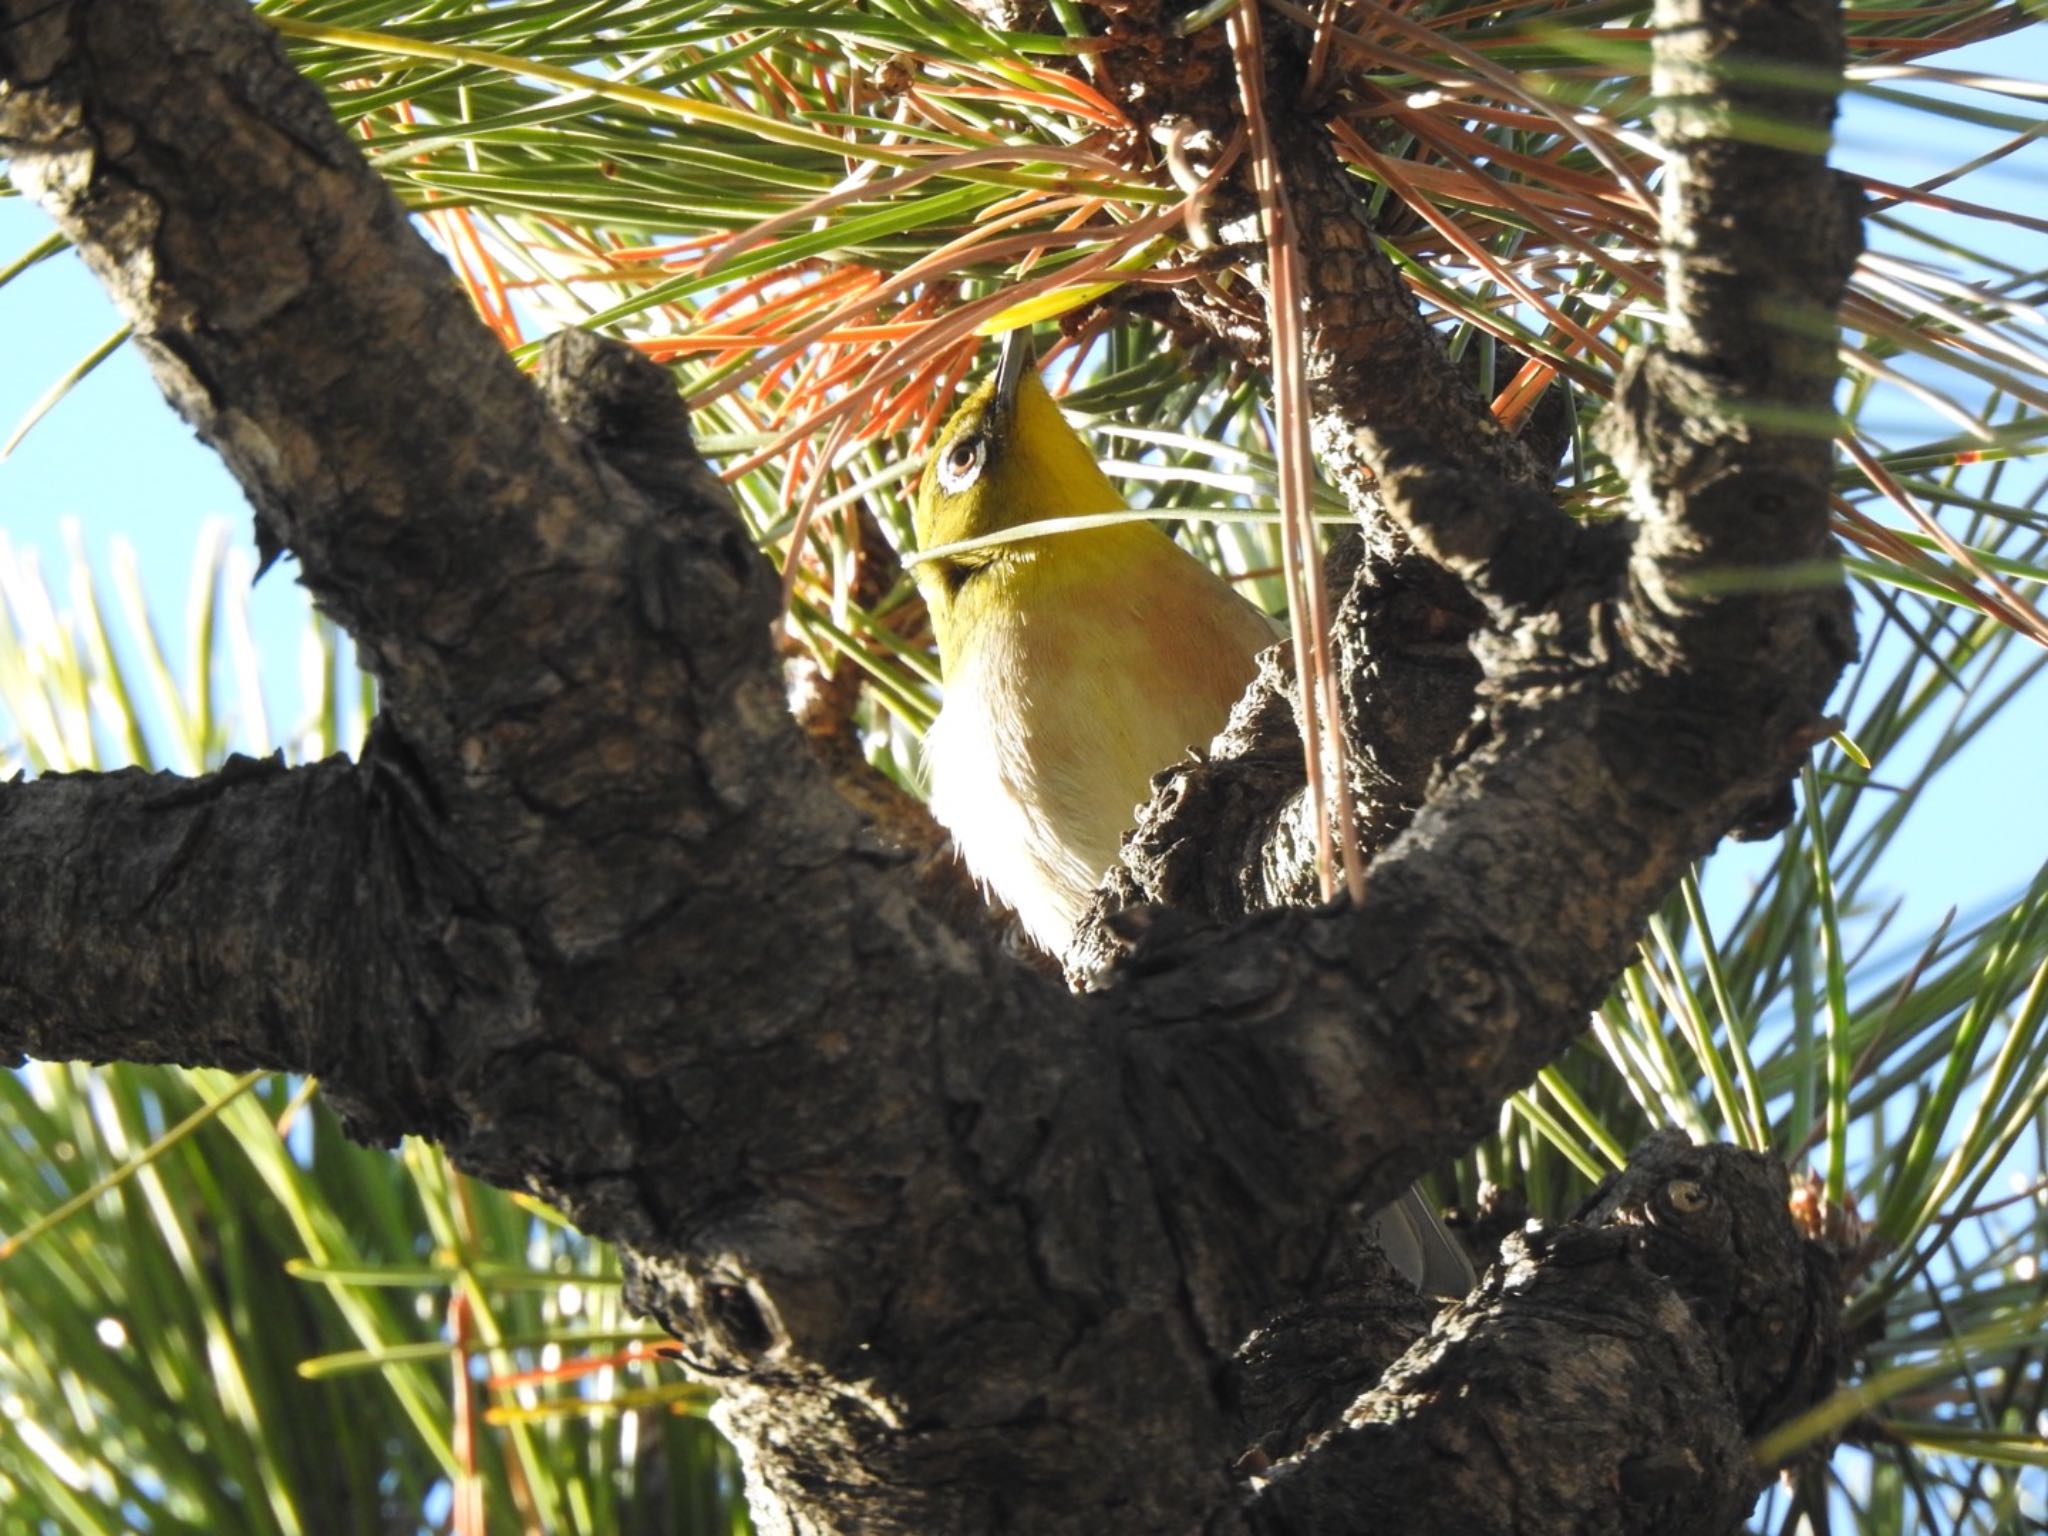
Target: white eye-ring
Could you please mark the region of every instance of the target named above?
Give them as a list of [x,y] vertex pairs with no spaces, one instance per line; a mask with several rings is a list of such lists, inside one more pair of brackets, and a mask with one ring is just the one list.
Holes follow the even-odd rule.
[[980,474],[986,455],[985,439],[978,433],[970,433],[957,438],[944,452],[938,466],[938,478],[943,489],[951,493],[958,493],[972,486]]

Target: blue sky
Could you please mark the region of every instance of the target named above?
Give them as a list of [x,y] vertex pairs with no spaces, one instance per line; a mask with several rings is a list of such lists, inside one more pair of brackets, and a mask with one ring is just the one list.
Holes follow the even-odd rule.
[[[226,517],[234,544],[251,550],[246,503],[218,461],[165,406],[133,349],[123,347],[79,386],[0,465],[0,538],[38,553],[45,578],[59,595],[70,567],[59,525],[75,518],[95,569],[105,577],[117,537],[131,542],[175,667],[194,544],[206,519]],[[1902,931],[1926,930],[1951,903],[1967,910],[2029,879],[2048,851],[2048,836],[2015,836],[2011,807],[2039,795],[2046,695],[2035,687],[1943,776],[1892,852],[1884,884],[1907,898]],[[0,332],[8,341],[0,376],[0,435],[9,431],[51,383],[107,337],[119,320],[77,258],[65,252],[0,289]],[[1840,159],[1901,182],[1936,173],[2001,135],[1920,119],[1902,136],[1884,106],[1851,100],[1842,126]],[[258,583],[252,596],[252,627],[263,661],[264,696],[271,727],[282,738],[307,707],[301,673],[308,608],[288,561]],[[1985,203],[2048,210],[2048,151],[2040,143],[1949,189]],[[1949,68],[1977,67],[2035,79],[2048,78],[2048,40],[2039,29],[1940,59]],[[0,265],[42,238],[49,227],[32,205],[0,199]],[[1769,847],[1719,860],[1712,886],[1721,907],[1769,852]],[[2008,258],[2025,270],[2048,269],[2048,240],[2020,236]],[[0,744],[13,734],[0,710]]]

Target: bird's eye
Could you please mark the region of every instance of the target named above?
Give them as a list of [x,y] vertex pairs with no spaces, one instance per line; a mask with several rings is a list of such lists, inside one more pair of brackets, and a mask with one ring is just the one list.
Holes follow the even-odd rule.
[[939,466],[939,477],[942,487],[949,492],[958,493],[972,486],[982,469],[986,452],[984,439],[977,433],[962,436],[946,449]]

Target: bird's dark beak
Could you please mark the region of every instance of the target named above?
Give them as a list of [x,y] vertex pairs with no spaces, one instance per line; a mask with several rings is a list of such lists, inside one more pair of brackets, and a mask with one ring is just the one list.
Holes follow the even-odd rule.
[[996,370],[992,402],[995,414],[1006,418],[1013,416],[1022,380],[1035,362],[1035,354],[1029,326],[1008,331],[1002,338]]

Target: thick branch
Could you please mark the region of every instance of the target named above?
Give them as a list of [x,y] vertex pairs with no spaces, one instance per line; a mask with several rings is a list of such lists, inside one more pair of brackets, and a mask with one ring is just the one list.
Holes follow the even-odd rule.
[[362,958],[364,930],[374,926],[375,897],[361,882],[363,847],[375,823],[354,768],[340,759],[298,770],[237,758],[203,781],[141,772],[60,775],[8,786],[0,798],[0,926],[7,960],[0,967],[0,1019],[9,1049],[50,1056],[181,1061],[234,1068],[268,1067],[322,1072],[348,1058],[356,1042],[309,1032],[314,1018],[375,1019],[391,1001],[391,979],[342,962]]
[[[1303,309],[1318,453],[1365,523],[1375,555],[1397,555],[1378,523],[1367,448],[1379,436],[1422,438],[1442,457],[1459,459],[1521,485],[1547,488],[1550,471],[1498,425],[1468,374],[1454,363],[1372,231],[1362,194],[1365,185],[1345,168],[1321,120],[1321,103],[1306,100],[1308,55],[1303,30],[1275,18],[1265,21],[1268,87],[1284,192],[1293,208],[1308,287]],[[1110,9],[1100,68],[1134,121],[1146,130],[1169,122],[1200,127],[1193,144],[1221,147],[1237,129],[1234,67],[1220,24],[1167,43],[1176,16],[1157,0],[1136,0]],[[1271,345],[1263,304],[1232,303],[1226,293],[1184,284],[1174,294],[1196,324],[1225,343],[1246,364],[1261,371],[1271,365]],[[1248,165],[1243,164],[1210,202],[1210,221],[1224,246],[1241,250],[1246,268],[1264,286],[1263,240]]]
[[[706,647],[729,644],[732,579],[706,561],[709,581],[634,556],[649,541],[648,510],[620,496],[475,318],[463,293],[267,30],[234,5],[12,2],[0,9],[0,141],[15,179],[57,219],[126,314],[162,389],[249,491],[267,554],[288,546],[323,609],[347,626],[380,683],[386,736],[403,746],[444,826],[477,865],[525,865],[523,902],[543,915],[542,941],[570,952],[589,939],[590,912],[569,910],[618,882],[568,867],[573,840],[552,841],[539,807],[564,808],[573,791],[561,775],[590,746],[588,713],[556,707],[580,688],[633,675],[633,709],[621,694],[606,747],[638,756],[640,772],[621,801],[578,809],[590,819],[685,809],[694,794],[680,737],[690,717],[685,660],[639,620],[649,606],[698,599]],[[698,536],[745,562],[751,556],[720,505]],[[657,905],[671,894],[653,880],[633,900]]]
[[[1733,578],[1832,557],[1826,525],[1807,509],[1832,467],[1837,304],[1861,245],[1861,193],[1856,183],[1826,169],[1824,155],[1844,49],[1838,19],[1828,5],[1743,6],[1731,0],[1662,0],[1653,78],[1659,133],[1675,152],[1664,183],[1665,269],[1672,319],[1663,347],[1645,354],[1623,378],[1608,444],[1630,479],[1644,527],[1632,564],[1638,648],[1653,665],[1726,666],[1743,627],[1769,606],[1753,598],[1705,599],[1700,577]],[[1756,142],[1743,123],[1771,123],[1773,143]]]
[[[222,456],[252,497],[267,556],[288,546],[300,557],[306,581],[394,683],[421,667],[448,688],[480,648],[478,633],[515,574],[540,562],[535,512],[578,488],[588,474],[436,256],[406,228],[406,215],[265,30],[217,6],[20,4],[7,6],[0,55],[9,89],[0,134],[14,180],[52,214],[136,328],[136,342],[173,405]],[[529,478],[543,464],[567,487]]]
[[1793,1404],[1827,1391],[1840,1364],[1839,1277],[1821,1249],[1797,1239],[1785,1218],[1786,1172],[1776,1160],[1730,1148],[1696,1148],[1673,1133],[1651,1140],[1579,1218],[1562,1228],[1516,1235],[1479,1290],[1343,1414],[1339,1427],[1274,1473],[1256,1502],[1253,1528],[1264,1536],[1384,1529],[1453,1532],[1466,1536],[1648,1531],[1664,1536],[1722,1536],[1738,1527],[1772,1472],[1751,1458],[1749,1440]]

